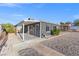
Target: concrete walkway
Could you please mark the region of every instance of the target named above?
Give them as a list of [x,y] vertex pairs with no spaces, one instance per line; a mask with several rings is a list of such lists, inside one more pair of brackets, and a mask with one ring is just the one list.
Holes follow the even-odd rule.
[[8,56],[12,55],[10,56],[14,55],[15,51],[14,53],[13,46],[15,44],[17,44],[21,42],[18,37],[14,34],[9,34],[8,37],[8,39],[5,46],[3,47],[1,52],[0,55],[3,56],[7,56],[10,55]]

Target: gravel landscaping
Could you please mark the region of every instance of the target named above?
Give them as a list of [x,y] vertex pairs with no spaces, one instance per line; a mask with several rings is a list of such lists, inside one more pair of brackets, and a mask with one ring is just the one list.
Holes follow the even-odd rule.
[[43,44],[48,47],[53,49],[61,53],[62,53],[67,56],[79,56],[79,32],[71,32],[69,33],[64,35],[60,37],[54,38],[56,39],[47,40],[43,42],[40,42]]
[[32,48],[27,48],[22,50],[21,50],[18,52],[20,56],[43,56],[43,55],[39,53],[35,50]]

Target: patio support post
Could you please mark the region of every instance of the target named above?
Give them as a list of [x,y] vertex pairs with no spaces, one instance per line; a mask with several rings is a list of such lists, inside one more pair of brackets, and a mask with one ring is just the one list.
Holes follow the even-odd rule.
[[41,37],[41,21],[40,23],[40,39]]
[[28,26],[28,35],[29,33],[29,24]]
[[28,27],[28,34],[27,38],[29,41],[29,24]]
[[22,25],[23,27],[23,42],[24,40],[24,24]]

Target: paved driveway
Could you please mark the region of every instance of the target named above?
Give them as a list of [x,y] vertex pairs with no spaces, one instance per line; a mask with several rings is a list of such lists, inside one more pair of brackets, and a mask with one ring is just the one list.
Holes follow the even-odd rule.
[[[75,56],[79,55],[79,32],[68,32],[68,33],[57,37],[50,39],[52,38],[48,39],[45,39],[45,41],[43,37],[41,41],[41,39],[37,39],[32,41],[26,42],[28,41],[24,42],[19,42],[21,41],[17,40],[18,38],[14,35],[15,36],[11,35],[11,38],[7,41],[6,45],[7,43],[7,47],[3,48],[2,50],[2,54],[0,55],[14,55],[29,56],[61,56],[65,55],[70,56]],[[16,54],[17,51],[18,54]],[[12,48],[15,47],[14,49]],[[14,39],[15,38],[17,39]]]
[[70,32],[70,33],[56,38],[49,40],[45,40],[47,41],[41,42],[41,43],[46,46],[59,52],[65,54],[63,55],[71,56],[75,56],[79,55],[79,32]]
[[[49,47],[48,47],[41,43],[41,42],[46,41],[50,41],[51,38],[55,38],[63,35],[70,34],[68,32],[64,33],[66,32],[62,33],[60,34],[62,35],[49,37],[49,39],[45,38],[37,39],[35,41],[35,39],[29,43],[27,44],[28,43],[23,44],[25,43],[19,45],[18,47],[16,46],[18,48],[16,48],[18,52],[18,55],[25,56],[63,56],[63,54],[58,52],[53,49],[52,49]],[[23,45],[23,46],[22,47],[22,45]],[[27,46],[26,47],[26,45],[27,45]],[[24,48],[24,46],[25,46],[25,47]],[[21,50],[18,50],[19,49]]]

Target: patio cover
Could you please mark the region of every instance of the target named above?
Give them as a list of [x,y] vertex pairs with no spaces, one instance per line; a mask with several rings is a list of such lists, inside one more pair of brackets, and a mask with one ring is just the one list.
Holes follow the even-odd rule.
[[[41,22],[38,20],[24,20],[22,21],[15,26],[22,26],[23,30],[23,36],[22,34],[23,39],[22,39],[24,42],[24,29],[25,27],[24,26],[26,25],[35,23],[40,22],[40,39],[41,37]],[[29,25],[28,27],[28,35],[29,33]]]

